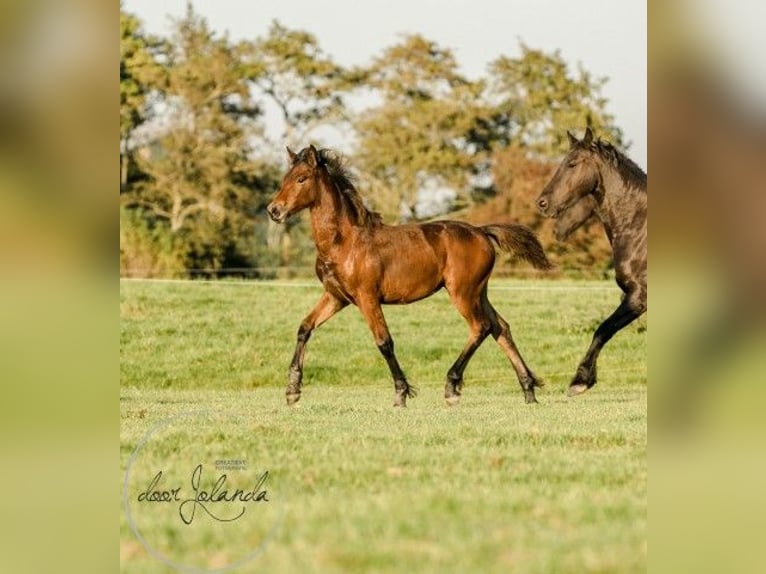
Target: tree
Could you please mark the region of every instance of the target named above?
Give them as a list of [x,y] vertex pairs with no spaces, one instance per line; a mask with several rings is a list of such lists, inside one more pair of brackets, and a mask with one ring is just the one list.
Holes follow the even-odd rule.
[[374,182],[374,206],[390,219],[422,217],[420,206],[423,189],[445,189],[452,193],[452,207],[470,202],[472,188],[481,163],[485,158],[469,137],[477,122],[487,111],[480,99],[482,84],[469,82],[457,72],[457,64],[451,51],[417,35],[406,36],[402,42],[387,49],[365,72],[368,85],[376,89],[382,97],[382,105],[362,111],[354,124],[360,140],[356,155],[360,167]]
[[343,91],[349,86],[350,78],[345,70],[324,53],[313,35],[304,31],[290,29],[273,20],[267,36],[246,45],[248,74],[257,92],[275,104],[283,121],[284,129],[279,146],[288,144],[301,147],[312,130],[324,122],[337,122],[343,118]]
[[614,117],[606,111],[607,100],[600,94],[607,78],[594,78],[581,65],[573,74],[558,50],[551,55],[521,43],[522,56],[518,58],[502,56],[490,64],[490,77],[486,98],[495,108],[495,135],[501,147],[513,144],[523,147],[540,156],[552,158],[565,153],[568,148],[566,130],[590,127],[607,138],[618,146],[625,147],[622,132],[616,125]]
[[259,123],[260,109],[251,97],[239,46],[232,45],[226,37],[215,37],[206,21],[197,15],[189,3],[185,17],[176,21],[172,47],[164,64],[165,82],[162,88],[162,128],[152,145],[142,149],[138,157],[140,166],[149,178],[124,198],[124,206],[143,209],[146,214],[162,222],[186,256],[188,266],[218,269],[225,265],[247,263],[248,249],[242,245],[252,236],[254,218],[267,201],[266,193],[273,190],[276,178],[273,167],[252,159],[251,138],[261,128]]
[[147,100],[153,88],[163,84],[162,71],[158,58],[165,46],[159,39],[145,34],[142,29],[140,21],[133,15],[124,11],[120,4],[120,183],[121,191],[126,191],[132,165],[133,142],[131,140],[134,131],[149,118],[151,110]]

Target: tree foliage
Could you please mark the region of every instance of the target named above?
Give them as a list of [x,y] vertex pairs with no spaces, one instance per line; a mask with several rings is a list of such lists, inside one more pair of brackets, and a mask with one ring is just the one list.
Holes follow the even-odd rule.
[[176,246],[184,252],[189,267],[215,270],[226,265],[252,265],[254,261],[247,261],[247,250],[238,245],[252,235],[252,222],[267,200],[267,193],[273,189],[276,175],[273,169],[252,159],[250,137],[258,130],[259,107],[250,96],[247,80],[243,75],[237,46],[232,45],[226,37],[217,37],[209,28],[207,22],[196,14],[189,5],[186,16],[176,21],[172,46],[163,65],[166,83],[160,87],[163,109],[163,125],[157,128],[158,136],[137,157],[139,167],[147,177],[122,199],[125,207],[138,207],[167,227]]
[[343,96],[349,81],[348,73],[324,53],[313,35],[304,31],[289,29],[277,21],[273,21],[267,35],[246,44],[246,66],[254,87],[263,96],[277,107],[283,123],[282,142],[296,146],[306,139],[311,131],[323,122],[338,121],[343,118],[344,104]]
[[520,47],[522,54],[517,58],[502,56],[491,62],[487,98],[495,103],[495,135],[503,145],[521,146],[537,155],[550,158],[565,153],[568,148],[566,130],[590,127],[619,146],[624,146],[622,131],[616,126],[614,118],[606,109],[607,101],[601,94],[606,78],[594,78],[581,65],[574,74],[558,51],[550,54],[529,47],[522,43]]
[[422,214],[419,206],[422,189],[447,189],[453,194],[451,206],[462,206],[471,200],[471,185],[483,158],[471,144],[468,135],[479,117],[485,113],[485,106],[480,102],[481,84],[470,82],[459,74],[457,63],[451,51],[417,35],[412,35],[386,50],[365,72],[367,84],[378,91],[383,103],[360,114],[354,124],[360,140],[355,157],[362,172],[374,181],[376,206],[390,219],[417,218]]
[[163,85],[164,81],[162,69],[157,60],[164,46],[160,40],[145,34],[138,19],[133,15],[120,9],[120,176],[121,190],[127,186],[129,177],[134,143],[130,140],[133,132],[149,118],[151,110],[147,100],[152,91]]

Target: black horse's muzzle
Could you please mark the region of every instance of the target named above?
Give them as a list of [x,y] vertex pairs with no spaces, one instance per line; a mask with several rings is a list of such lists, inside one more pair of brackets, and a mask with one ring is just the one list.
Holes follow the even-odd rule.
[[539,211],[543,216],[548,216],[549,200],[545,197],[539,197],[536,203]]

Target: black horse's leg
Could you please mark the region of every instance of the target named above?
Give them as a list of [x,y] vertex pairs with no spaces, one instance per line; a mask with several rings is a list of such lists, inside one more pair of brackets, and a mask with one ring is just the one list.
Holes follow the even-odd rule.
[[510,360],[518,379],[520,385],[524,393],[526,403],[538,403],[535,394],[535,387],[541,387],[542,383],[530,369],[526,364],[517,347],[512,337],[510,328],[508,324],[503,318],[494,308],[489,301],[485,299],[484,305],[487,310],[492,323],[492,335]]
[[415,397],[418,391],[409,384],[394,354],[394,343],[389,331],[380,305],[377,300],[362,300],[357,303],[373,335],[376,345],[386,361],[394,382],[395,394],[394,407],[405,407],[407,398]]
[[348,304],[346,301],[338,299],[329,293],[325,292],[310,313],[304,318],[298,330],[296,348],[290,365],[286,393],[287,404],[291,405],[300,400],[303,371],[303,364],[306,345],[314,329],[320,326]]
[[597,380],[596,365],[599,354],[604,345],[619,331],[642,315],[646,309],[646,297],[633,292],[624,297],[617,309],[605,320],[599,326],[593,336],[591,344],[585,356],[579,365],[569,387],[568,395],[573,396],[583,393],[595,385]]

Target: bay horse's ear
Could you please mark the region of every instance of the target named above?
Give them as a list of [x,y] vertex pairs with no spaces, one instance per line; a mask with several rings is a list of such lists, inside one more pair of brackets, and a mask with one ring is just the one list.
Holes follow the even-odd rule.
[[307,162],[311,168],[316,168],[319,163],[319,156],[317,151],[313,144],[310,144],[308,150],[307,158]]
[[567,129],[567,135],[571,149],[575,148],[579,142],[575,136],[569,131]]
[[590,127],[587,127],[582,141],[583,145],[588,146],[592,143],[593,139],[593,135],[592,131]]
[[293,165],[297,162],[298,158],[298,155],[293,152],[289,147],[290,146],[286,146],[286,150],[288,154],[288,160],[291,165]]

